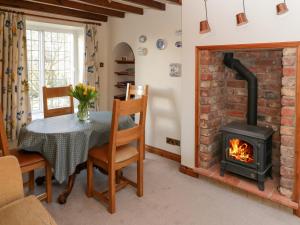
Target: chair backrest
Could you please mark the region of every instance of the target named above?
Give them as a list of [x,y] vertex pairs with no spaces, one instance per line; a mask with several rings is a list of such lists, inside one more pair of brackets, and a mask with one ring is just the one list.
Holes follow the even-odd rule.
[[143,95],[148,96],[148,85],[142,86],[144,85],[133,85],[129,83],[127,83],[126,98],[124,99],[128,100],[132,98],[139,98]]
[[13,156],[6,156],[4,157],[0,157],[0,208],[12,202],[22,198],[24,197],[23,184],[22,178],[21,171],[17,158]]
[[[43,89],[43,97],[44,113],[44,117],[46,118],[56,116],[69,114],[73,114],[74,112],[74,107],[73,98],[70,94],[71,86],[70,84],[69,86],[59,87],[48,88],[44,86]],[[54,98],[58,98],[60,97],[69,97],[69,106],[67,107],[58,108],[50,109],[48,107],[48,99]]]
[[[115,153],[117,148],[121,146],[129,144],[135,141],[139,142],[138,143],[138,149],[140,154],[142,154],[143,148],[145,129],[146,112],[147,104],[147,96],[143,96],[138,99],[129,100],[125,101],[121,101],[117,99],[114,100],[113,108],[112,121],[111,129],[110,142],[109,141],[110,146],[109,161],[111,162],[115,162]],[[135,127],[119,130],[118,128],[120,116],[128,116],[139,113],[139,123],[134,126]]]
[[8,139],[7,138],[6,131],[4,123],[4,119],[3,114],[1,109],[0,112],[0,149],[1,147],[0,152],[1,154],[0,155],[4,156],[8,156],[10,154],[9,149]]

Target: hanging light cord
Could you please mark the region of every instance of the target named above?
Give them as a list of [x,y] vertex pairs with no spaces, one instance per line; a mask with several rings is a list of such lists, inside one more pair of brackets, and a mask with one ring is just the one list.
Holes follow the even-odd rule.
[[244,13],[246,13],[245,8],[245,0],[243,0],[243,7]]
[[205,10],[206,16],[206,20],[208,20],[207,7],[207,0],[204,0],[205,4]]

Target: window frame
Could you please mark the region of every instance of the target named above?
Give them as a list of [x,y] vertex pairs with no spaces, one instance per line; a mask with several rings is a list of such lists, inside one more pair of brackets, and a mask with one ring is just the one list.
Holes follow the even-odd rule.
[[[40,96],[39,105],[40,110],[32,111],[32,115],[33,119],[38,118],[43,118],[43,87],[46,84],[45,79],[45,32],[65,33],[69,33],[73,35],[73,46],[71,54],[71,59],[72,63],[71,70],[71,86],[81,81],[82,77],[80,76],[79,59],[80,58],[79,53],[80,53],[79,48],[79,39],[84,35],[83,31],[83,27],[79,26],[68,26],[68,28],[61,28],[65,25],[58,24],[46,23],[42,22],[37,24],[27,24],[26,31],[29,30],[38,31],[39,39],[39,68],[40,72],[39,77],[40,80],[39,85],[40,85],[39,92]],[[30,20],[30,22],[36,22],[31,20]]]

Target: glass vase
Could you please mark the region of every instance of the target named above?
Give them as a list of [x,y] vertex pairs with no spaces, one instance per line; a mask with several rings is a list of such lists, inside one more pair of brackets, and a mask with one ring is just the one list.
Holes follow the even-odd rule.
[[77,116],[80,121],[85,121],[89,119],[89,108],[88,104],[84,103],[79,103],[78,108]]

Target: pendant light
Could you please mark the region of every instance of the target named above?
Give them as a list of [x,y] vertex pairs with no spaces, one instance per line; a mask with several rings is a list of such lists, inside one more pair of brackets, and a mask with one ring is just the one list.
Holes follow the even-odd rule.
[[245,0],[243,0],[243,12],[237,14],[236,17],[237,25],[240,26],[248,23],[248,20],[246,15],[245,4]]
[[208,21],[207,6],[207,0],[204,0],[205,6],[205,8],[206,20],[201,21],[200,24],[200,33],[202,34],[207,33],[211,31]]
[[283,1],[285,2],[281,3],[279,3],[276,7],[278,16],[279,15],[281,15],[287,12],[288,12],[288,8],[286,2],[286,0]]

